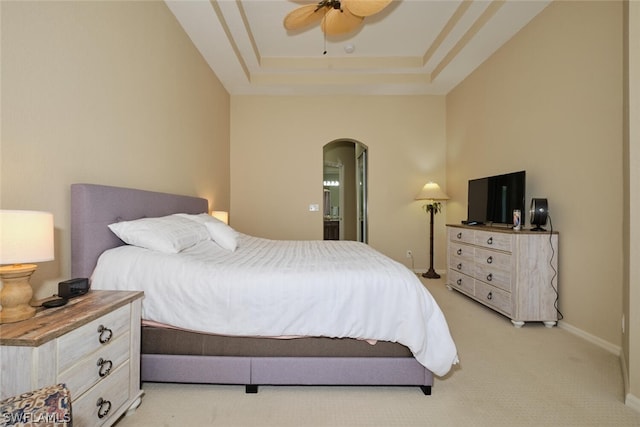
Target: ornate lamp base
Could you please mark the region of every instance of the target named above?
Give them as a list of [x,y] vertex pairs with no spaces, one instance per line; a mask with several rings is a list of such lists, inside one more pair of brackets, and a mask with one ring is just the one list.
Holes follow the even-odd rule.
[[35,316],[35,308],[30,306],[29,303],[33,294],[29,279],[33,272],[37,269],[37,265],[31,264],[16,265],[0,267],[0,278],[2,281],[2,288],[0,292],[0,303],[1,307],[0,314],[0,323],[11,323],[21,321]]

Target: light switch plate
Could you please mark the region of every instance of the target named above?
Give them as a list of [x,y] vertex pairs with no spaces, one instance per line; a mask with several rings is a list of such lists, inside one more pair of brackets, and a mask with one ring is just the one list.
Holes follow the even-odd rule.
[[319,211],[319,205],[317,204],[310,204],[309,207],[309,211],[311,212],[315,212]]

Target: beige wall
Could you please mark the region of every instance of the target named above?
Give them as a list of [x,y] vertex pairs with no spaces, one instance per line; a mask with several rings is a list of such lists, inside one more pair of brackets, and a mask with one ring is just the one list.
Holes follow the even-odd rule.
[[[416,270],[428,267],[428,218],[414,198],[428,180],[438,181],[445,189],[445,109],[444,96],[387,96],[361,97],[355,96],[305,97],[231,96],[231,224],[241,232],[277,239],[322,239],[322,212],[308,212],[309,203],[322,205],[323,145],[337,139],[350,139],[359,141],[368,147],[369,165],[369,243],[375,248],[410,267],[412,261],[405,258],[406,249],[413,250]],[[443,269],[446,264],[444,242],[444,214],[437,217],[436,268]]]
[[209,199],[211,208],[229,209],[229,96],[194,47],[163,2],[4,2],[0,4],[2,12],[2,96],[0,199],[2,209],[28,209],[52,211],[55,222],[55,262],[41,263],[32,280],[37,299],[57,292],[57,282],[70,277],[69,211],[69,185],[77,181],[131,187],[203,196]]
[[448,221],[457,222],[465,217],[468,178],[525,169],[527,173],[527,204],[533,196],[548,198],[553,227],[560,232],[559,272],[560,308],[565,317],[565,326],[574,327],[618,351],[621,345],[623,180],[622,173],[622,2],[554,2],[453,91],[447,97],[447,176],[449,195],[454,199],[448,203]]

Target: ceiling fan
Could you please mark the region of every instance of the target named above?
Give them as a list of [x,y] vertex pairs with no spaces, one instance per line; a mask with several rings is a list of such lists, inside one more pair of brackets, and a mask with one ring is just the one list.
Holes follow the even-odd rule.
[[300,7],[287,14],[284,20],[284,27],[288,30],[298,30],[321,21],[321,28],[324,33],[329,36],[349,33],[359,27],[362,23],[365,17],[373,15],[380,12],[392,2],[392,0],[321,0],[316,4],[312,4]]

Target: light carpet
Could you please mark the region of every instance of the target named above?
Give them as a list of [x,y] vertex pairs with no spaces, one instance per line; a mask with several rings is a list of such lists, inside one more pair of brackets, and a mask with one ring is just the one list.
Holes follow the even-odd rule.
[[117,427],[140,426],[272,426],[276,427],[311,426],[546,426],[640,426],[640,413],[624,405],[622,372],[619,357],[560,328],[545,328],[542,324],[530,323],[519,329],[515,328],[508,319],[456,292],[447,290],[443,280],[422,280],[443,309],[458,348],[460,363],[445,377],[436,379],[431,396],[424,396],[418,387],[314,387],[260,386],[258,394],[245,394],[243,386],[143,383],[145,394],[137,411],[117,422]]

